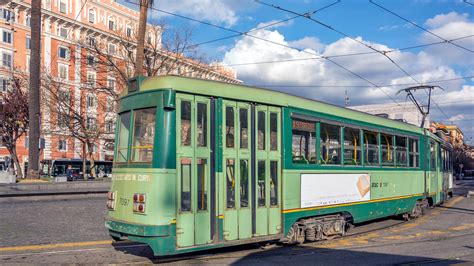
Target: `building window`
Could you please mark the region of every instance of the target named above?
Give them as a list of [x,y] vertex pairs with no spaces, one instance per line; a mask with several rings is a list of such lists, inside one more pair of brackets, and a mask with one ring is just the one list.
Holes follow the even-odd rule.
[[60,27],[59,30],[59,36],[64,37],[62,38],[67,38],[68,36],[68,32],[67,28]]
[[4,20],[10,21],[14,22],[15,20],[14,12],[11,11],[7,9],[2,9],[1,15]]
[[114,131],[114,122],[110,120],[107,120],[105,123],[105,132],[108,133],[113,133]]
[[26,49],[31,49],[31,37],[28,37],[27,35],[26,40]]
[[87,58],[87,65],[90,66],[95,66],[96,61],[94,56],[92,55],[88,55]]
[[67,141],[62,139],[61,138],[58,142],[58,150],[61,151],[67,151]]
[[87,84],[91,86],[95,86],[96,84],[96,73],[92,72],[87,72]]
[[29,27],[31,27],[31,15],[29,14],[27,14],[25,18],[25,25]]
[[90,46],[94,47],[96,43],[96,42],[95,38],[91,37],[87,37],[87,44]]
[[4,77],[0,77],[0,92],[4,92],[8,91],[9,87],[9,81],[8,79]]
[[126,32],[127,37],[131,37],[132,33],[132,28],[128,26],[127,25]]
[[70,102],[70,92],[65,90],[60,90],[58,94],[58,97],[59,101],[66,103]]
[[115,30],[115,24],[113,19],[109,19],[108,22],[108,26],[109,30],[113,30],[111,31]]
[[68,78],[68,66],[63,64],[58,64],[58,69],[59,77],[60,79],[67,80]]
[[6,51],[2,52],[2,65],[5,67],[11,68],[12,66],[12,53],[8,52],[4,52]]
[[12,44],[12,33],[9,31],[3,30],[2,37],[3,44],[4,43]]
[[108,89],[114,91],[115,91],[115,86],[116,88],[115,84],[115,80],[113,79],[108,79]]
[[59,128],[64,129],[68,127],[69,123],[69,117],[65,114],[60,113],[59,115],[58,113],[58,120],[57,124]]
[[66,14],[67,12],[67,5],[66,0],[60,0],[59,3],[59,9],[61,13]]
[[59,57],[63,59],[68,59],[69,57],[69,49],[65,47],[59,47],[58,52]]
[[96,130],[97,122],[96,118],[90,117],[88,117],[86,121],[86,125],[87,129],[93,131],[91,130]]
[[109,112],[113,112],[114,110],[114,105],[115,107],[114,100],[111,98],[107,98],[106,105],[106,111]]
[[113,44],[108,44],[108,53],[112,55],[115,55],[116,51],[116,46]]
[[96,98],[93,94],[89,94],[87,97],[87,107],[92,108],[96,107]]
[[95,11],[94,9],[90,9],[89,12],[89,22],[91,23],[95,23]]

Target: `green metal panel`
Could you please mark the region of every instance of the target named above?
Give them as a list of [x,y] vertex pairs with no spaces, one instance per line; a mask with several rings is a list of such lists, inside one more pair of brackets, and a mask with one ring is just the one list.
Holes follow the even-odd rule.
[[[108,216],[112,219],[129,223],[148,225],[167,225],[173,221],[176,217],[176,196],[175,191],[176,183],[176,171],[173,169],[147,169],[125,168],[113,168],[113,180],[110,191],[116,191],[115,206],[115,210],[108,212]],[[146,194],[146,210],[145,214],[133,213],[133,193],[142,193]]]

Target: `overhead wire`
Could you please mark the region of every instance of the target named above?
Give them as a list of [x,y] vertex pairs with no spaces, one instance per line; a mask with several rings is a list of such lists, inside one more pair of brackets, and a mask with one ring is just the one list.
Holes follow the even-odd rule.
[[433,36],[437,37],[437,38],[442,40],[445,42],[455,46],[461,49],[474,53],[474,51],[465,47],[452,42],[427,29],[408,19],[394,12],[377,3],[372,0],[369,0],[369,2],[378,7],[395,16],[403,20],[420,29],[428,33]]

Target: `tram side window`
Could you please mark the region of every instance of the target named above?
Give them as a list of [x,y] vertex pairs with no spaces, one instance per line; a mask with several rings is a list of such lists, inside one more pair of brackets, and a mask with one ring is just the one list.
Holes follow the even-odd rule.
[[227,106],[226,109],[226,147],[229,148],[234,148],[234,140],[235,142],[234,133],[235,129],[234,122],[234,108],[232,107]]
[[446,152],[444,148],[441,148],[441,163],[442,171],[446,171]]
[[127,112],[120,114],[120,121],[118,139],[117,152],[115,160],[117,162],[125,162],[128,160],[127,156],[129,137],[130,130],[131,116],[130,112]]
[[341,164],[341,134],[340,136],[341,131],[339,126],[321,123],[320,128],[320,159],[322,164]]
[[197,205],[198,210],[207,210],[207,189],[206,178],[207,160],[205,159],[198,159],[197,162],[197,181],[198,197],[197,201],[198,207]]
[[378,132],[364,131],[364,145],[365,157],[364,162],[365,164],[370,166],[379,165],[379,153],[378,136]]
[[132,156],[131,160],[134,162],[151,162],[153,157],[153,151],[155,134],[156,112],[156,108],[148,108],[134,111],[134,126],[132,146]]
[[266,138],[265,134],[266,122],[266,113],[263,111],[258,111],[258,150],[264,150],[266,149],[265,144]]
[[196,131],[197,139],[197,145],[201,147],[206,147],[207,145],[207,104],[203,103],[198,103],[197,106],[197,133]]
[[407,165],[408,154],[407,145],[407,139],[406,137],[396,136],[396,148],[395,146],[396,154],[396,165],[399,167],[406,167]]
[[316,123],[298,119],[293,119],[292,124],[292,153],[293,163],[314,164],[316,163],[316,141],[315,124]]
[[344,131],[344,165],[360,165],[361,163],[361,152],[360,131],[359,129],[350,128],[345,126]]
[[391,135],[385,134],[381,134],[381,141],[382,161],[382,165],[387,166],[394,166],[394,153],[393,140],[393,136]]
[[270,161],[270,206],[274,206],[278,205],[278,162],[276,161]]
[[410,138],[409,141],[409,167],[419,167],[419,149],[418,140]]
[[277,113],[270,113],[270,150],[277,150],[278,148],[278,126]]
[[227,209],[231,209],[235,208],[235,160],[233,159],[227,159],[226,162],[226,205]]
[[190,146],[191,144],[191,102],[189,101],[182,101],[181,104],[181,145],[184,146]]
[[432,171],[436,171],[436,146],[434,142],[430,142],[430,170]]
[[250,192],[249,185],[249,167],[247,158],[242,160],[240,160],[240,205],[243,209],[245,207],[249,207],[249,196]]
[[181,211],[184,212],[191,211],[191,196],[192,164],[192,159],[190,158],[182,158],[181,161]]
[[265,206],[266,204],[266,183],[265,185],[266,169],[265,170],[266,161],[264,160],[259,160],[258,163],[258,170],[257,168],[258,174],[258,206]]
[[248,109],[244,108],[240,108],[239,111],[240,131],[240,148],[243,149],[248,149],[248,141],[249,135],[248,130],[249,132],[248,121]]

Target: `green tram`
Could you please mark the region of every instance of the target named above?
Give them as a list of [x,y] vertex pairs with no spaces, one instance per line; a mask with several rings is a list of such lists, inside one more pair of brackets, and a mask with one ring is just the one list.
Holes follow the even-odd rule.
[[277,240],[288,243],[321,240],[343,235],[350,224],[355,224],[393,215],[404,215],[407,219],[421,215],[424,209],[441,203],[452,196],[453,181],[451,157],[451,147],[434,134],[415,126],[320,102],[265,89],[173,76],[130,79],[127,90],[121,95],[117,128],[112,183],[107,202],[108,210],[105,225],[115,240],[130,240],[148,244],[156,255],[168,255],[260,241]]

